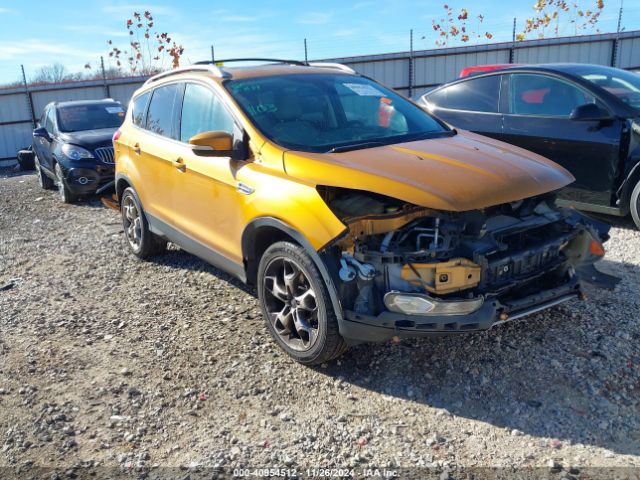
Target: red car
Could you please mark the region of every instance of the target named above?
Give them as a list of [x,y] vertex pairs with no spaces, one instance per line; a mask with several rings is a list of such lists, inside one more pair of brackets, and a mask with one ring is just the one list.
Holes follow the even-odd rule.
[[491,65],[481,65],[463,68],[459,74],[459,78],[469,77],[492,71],[510,67],[519,66],[519,64],[495,64]]

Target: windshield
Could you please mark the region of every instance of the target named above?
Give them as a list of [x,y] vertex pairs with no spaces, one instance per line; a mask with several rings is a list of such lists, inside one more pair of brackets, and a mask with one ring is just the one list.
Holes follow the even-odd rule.
[[611,93],[633,108],[640,109],[640,75],[623,70],[605,67],[592,68],[586,69],[582,69],[577,73],[587,80]]
[[343,151],[414,140],[449,133],[445,127],[421,109],[399,95],[366,78],[349,75],[297,74],[255,78],[226,82],[226,87],[257,128],[271,140],[285,148],[313,152]]
[[113,102],[108,103],[67,106],[57,108],[57,119],[60,132],[72,132],[97,129],[116,128],[120,127],[124,119],[125,112],[121,104]]

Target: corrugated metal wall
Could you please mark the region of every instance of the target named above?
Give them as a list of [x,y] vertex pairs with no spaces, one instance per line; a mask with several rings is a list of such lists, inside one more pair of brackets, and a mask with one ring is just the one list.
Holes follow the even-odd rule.
[[477,65],[501,63],[552,63],[562,62],[587,63],[616,66],[620,68],[640,68],[640,30],[616,34],[606,34],[547,39],[439,49],[355,57],[340,57],[326,60],[343,63],[405,94],[419,95],[439,84],[455,79],[462,68]]
[[[502,63],[529,63],[574,62],[613,65],[627,69],[640,68],[640,31],[538,40],[513,43],[503,43],[365,56],[328,59],[346,64],[363,74],[369,76],[406,95],[419,95],[433,87],[456,78],[462,68],[475,65]],[[52,101],[91,99],[100,99],[109,96],[127,105],[132,94],[146,78],[107,80],[107,87],[102,80],[33,87],[30,94],[34,105],[35,116],[39,117],[45,105]],[[18,149],[30,144],[32,126],[28,98],[23,89],[0,90],[0,166],[4,160],[14,158]]]

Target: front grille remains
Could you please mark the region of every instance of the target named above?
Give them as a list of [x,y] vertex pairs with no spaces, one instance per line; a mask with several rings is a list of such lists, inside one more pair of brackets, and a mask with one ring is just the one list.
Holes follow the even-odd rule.
[[494,291],[510,286],[514,283],[533,278],[551,270],[563,262],[565,258],[561,251],[563,247],[573,236],[573,232],[565,232],[558,228],[560,224],[552,225],[538,229],[533,229],[516,234],[500,237],[501,243],[506,246],[506,250],[480,255],[475,259],[482,267],[481,288]]
[[94,150],[95,154],[98,159],[104,163],[109,164],[115,164],[114,151],[113,147],[102,147]]

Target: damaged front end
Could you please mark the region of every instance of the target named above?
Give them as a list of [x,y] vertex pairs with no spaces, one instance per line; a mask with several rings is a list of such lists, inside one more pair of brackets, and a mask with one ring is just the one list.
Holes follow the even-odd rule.
[[364,341],[384,340],[389,338],[452,333],[487,329],[498,323],[515,319],[583,295],[580,281],[592,281],[600,286],[613,287],[618,280],[596,271],[593,264],[604,256],[603,242],[608,239],[608,226],[592,220],[572,210],[556,208],[553,193],[479,210],[460,212],[444,212],[407,204],[401,201],[372,193],[321,186],[317,190],[334,213],[347,227],[345,234],[333,242],[324,252],[332,259],[345,321],[341,327],[343,337]]

